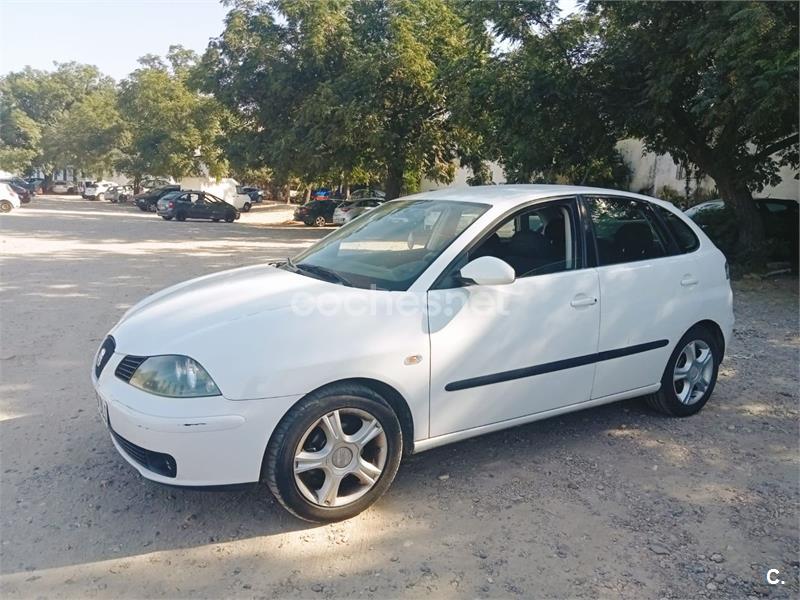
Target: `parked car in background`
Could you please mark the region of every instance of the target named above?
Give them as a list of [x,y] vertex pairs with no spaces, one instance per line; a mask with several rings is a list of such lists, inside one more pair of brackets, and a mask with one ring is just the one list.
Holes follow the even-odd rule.
[[339,203],[333,200],[327,199],[323,200],[312,200],[298,207],[294,212],[294,220],[301,221],[308,226],[314,226],[321,227],[333,222],[333,214],[335,209]]
[[28,203],[32,200],[33,193],[27,185],[25,181],[17,177],[12,178],[0,179],[0,183],[4,183],[10,186],[11,189],[16,193],[19,198],[21,203],[24,204]]
[[106,199],[106,195],[109,190],[117,185],[115,182],[102,180],[96,182],[92,182],[87,185],[84,190],[83,195],[84,199],[102,201]]
[[115,185],[108,189],[105,195],[108,200],[112,203],[126,202],[133,197],[133,185]]
[[334,211],[332,219],[333,223],[337,225],[342,225],[352,220],[360,215],[373,209],[386,202],[385,198],[367,198],[339,204]]
[[31,178],[26,178],[25,181],[27,185],[33,194],[39,194],[43,193],[43,188],[44,180],[40,178],[35,177]]
[[[800,205],[796,200],[771,198],[754,198],[754,204],[761,215],[767,241],[767,260],[775,262],[789,262],[793,272],[797,274],[800,261]],[[698,224],[721,250],[729,257],[735,258],[738,244],[738,228],[733,210],[725,205],[724,200],[711,200],[688,208],[684,213]]]
[[379,189],[371,188],[360,188],[351,192],[350,197],[351,201],[369,198],[385,198],[385,193]]
[[0,213],[9,213],[14,209],[20,207],[21,202],[19,197],[9,184],[5,183],[0,183]]
[[66,181],[62,180],[58,180],[52,182],[49,189],[49,193],[56,194],[65,194],[69,193],[70,185]]
[[262,202],[264,193],[261,189],[251,186],[237,186],[237,194],[245,194],[249,196],[251,203],[257,203]]
[[249,194],[243,193],[238,193],[234,196],[226,198],[226,201],[234,206],[238,210],[244,212],[249,212],[251,208],[253,203],[252,199]]
[[[303,520],[323,522],[351,518],[379,499],[391,485],[401,461],[409,454],[558,415],[637,397],[668,417],[688,417],[701,411],[713,394],[720,364],[733,335],[732,296],[725,257],[695,224],[669,203],[627,192],[574,186],[505,185],[436,190],[388,202],[277,266],[260,264],[204,276],[158,292],[129,309],[97,349],[91,373],[101,415],[119,452],[143,477],[170,485],[203,486],[265,482],[281,505]],[[712,423],[721,411],[711,411],[704,422]]]
[[134,200],[138,208],[144,212],[156,212],[157,210],[156,204],[161,197],[168,193],[180,190],[180,186],[176,184],[171,184],[159,187],[158,187],[143,193],[138,194],[134,196]]
[[240,212],[232,205],[215,196],[201,191],[184,190],[165,194],[157,202],[157,214],[166,220],[184,221],[188,219],[196,219],[211,220],[215,222],[222,220],[230,223],[239,218]]
[[331,199],[332,193],[330,189],[326,188],[319,188],[311,191],[310,200],[322,200]]
[[139,185],[139,193],[144,193],[148,191],[172,185],[174,185],[173,183],[165,179],[161,178],[148,178],[141,181]]

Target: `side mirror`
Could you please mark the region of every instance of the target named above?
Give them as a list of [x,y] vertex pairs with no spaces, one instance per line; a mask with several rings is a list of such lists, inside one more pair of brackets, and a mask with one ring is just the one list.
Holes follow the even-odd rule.
[[471,261],[461,269],[459,273],[462,279],[471,281],[478,285],[503,285],[515,282],[515,271],[509,264],[498,258],[490,256],[482,256]]

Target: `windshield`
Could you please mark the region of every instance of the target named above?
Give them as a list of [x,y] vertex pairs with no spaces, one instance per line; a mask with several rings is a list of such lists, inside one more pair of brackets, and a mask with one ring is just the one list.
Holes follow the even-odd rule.
[[357,287],[405,291],[429,265],[470,225],[488,209],[489,205],[465,202],[418,200],[398,200],[386,203],[351,222],[295,257],[286,267],[306,274]]

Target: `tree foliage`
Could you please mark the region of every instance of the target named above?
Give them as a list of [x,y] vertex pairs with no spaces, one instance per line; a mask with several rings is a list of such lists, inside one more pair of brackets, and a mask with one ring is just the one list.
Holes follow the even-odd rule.
[[267,163],[284,178],[294,174],[308,181],[329,179],[353,183],[386,178],[388,195],[395,196],[418,185],[421,176],[448,182],[453,176],[452,160],[457,154],[457,129],[448,110],[448,99],[455,91],[452,80],[456,64],[464,56],[463,23],[445,0],[410,1],[324,0],[309,3],[301,0],[276,0],[263,3],[244,1],[234,3],[222,35],[211,43],[203,61],[204,88],[214,93],[241,120],[230,130],[234,156],[248,164]]
[[164,176],[178,178],[190,175],[198,175],[206,171],[213,176],[223,176],[227,171],[227,163],[218,144],[223,111],[214,98],[196,93],[189,85],[188,78],[198,58],[194,53],[178,46],[172,46],[165,60],[151,54],[140,59],[141,67],[120,83],[119,110],[126,130],[122,156],[116,161],[119,168],[137,181],[145,175]]
[[752,201],[752,193],[779,182],[778,170],[781,165],[798,166],[798,4],[793,2],[590,2],[590,12],[599,18],[601,45],[595,55],[604,108],[618,127],[628,135],[642,138],[650,151],[671,153],[676,159],[693,163],[714,179],[722,195],[739,218],[742,250],[758,259],[764,241],[763,225]]

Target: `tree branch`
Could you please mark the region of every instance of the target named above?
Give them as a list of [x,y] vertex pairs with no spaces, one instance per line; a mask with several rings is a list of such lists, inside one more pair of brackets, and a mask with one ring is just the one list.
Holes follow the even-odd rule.
[[763,159],[798,142],[800,138],[799,133],[795,133],[786,138],[769,145],[753,156],[758,160]]

